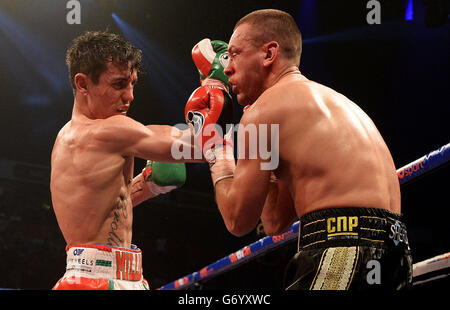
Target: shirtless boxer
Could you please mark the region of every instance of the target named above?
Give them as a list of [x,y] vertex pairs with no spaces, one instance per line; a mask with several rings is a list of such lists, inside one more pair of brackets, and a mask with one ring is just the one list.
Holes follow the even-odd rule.
[[[237,237],[251,232],[261,218],[266,233],[272,235],[283,233],[292,223],[300,218],[299,250],[287,268],[286,289],[359,289],[376,288],[399,289],[411,286],[412,266],[405,225],[401,221],[401,205],[399,184],[393,160],[387,146],[371,119],[355,104],[338,92],[307,79],[299,70],[301,50],[301,33],[290,14],[275,10],[259,10],[244,16],[236,25],[229,43],[229,64],[224,71],[240,104],[247,106],[240,122],[241,129],[255,123],[259,140],[263,137],[267,145],[274,145],[270,133],[262,130],[259,124],[278,125],[279,147],[271,150],[272,159],[262,158],[258,152],[256,159],[241,156],[236,163],[231,152],[224,151],[221,144],[214,148],[210,167],[217,203],[227,229]],[[251,153],[248,135],[238,135],[238,149],[244,149],[246,154]],[[280,164],[272,169],[261,169],[263,163],[267,163],[277,156]],[[200,113],[208,114],[207,108],[199,109]]]
[[[141,52],[117,35],[101,32],[88,32],[74,40],[67,53],[67,61],[75,97],[71,120],[60,130],[54,145],[51,161],[51,189],[53,205],[59,226],[67,243],[67,266],[65,276],[55,285],[54,289],[148,289],[148,284],[143,277],[141,251],[132,245],[132,231],[133,207],[145,200],[167,192],[183,184],[186,177],[184,163],[162,163],[154,161],[175,162],[170,150],[175,141],[180,146],[188,148],[193,152],[190,130],[182,131],[170,126],[145,126],[125,116],[133,99],[133,89],[138,77],[141,60]],[[133,178],[135,157],[151,160],[141,174]],[[183,136],[188,138],[185,143]]]

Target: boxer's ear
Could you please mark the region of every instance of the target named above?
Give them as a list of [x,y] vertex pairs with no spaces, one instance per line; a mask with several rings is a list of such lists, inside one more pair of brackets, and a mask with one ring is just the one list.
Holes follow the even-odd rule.
[[263,63],[264,66],[270,66],[275,60],[278,56],[279,50],[279,45],[276,41],[272,41],[263,45],[263,50],[265,54],[265,57]]
[[88,83],[87,79],[88,79],[87,75],[86,75],[82,73],[77,73],[74,78],[74,82],[77,93],[78,92],[83,95],[87,95],[88,91],[87,90],[87,83]]

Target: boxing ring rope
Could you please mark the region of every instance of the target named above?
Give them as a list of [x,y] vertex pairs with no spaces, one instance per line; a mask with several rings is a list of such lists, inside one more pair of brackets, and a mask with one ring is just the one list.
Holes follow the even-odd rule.
[[[177,290],[190,288],[199,282],[216,276],[239,266],[252,259],[291,241],[297,239],[299,224],[298,220],[283,234],[275,236],[267,236],[207,266],[196,272],[192,273],[160,287],[158,290]],[[448,163],[450,158],[450,142],[436,150],[431,152],[409,164],[404,166],[396,171],[401,186],[405,186],[414,180],[430,172],[442,167]],[[450,252],[412,265],[413,267],[413,277],[423,276],[441,269],[450,268]],[[424,283],[441,277],[445,277],[449,274],[435,276],[416,283]]]

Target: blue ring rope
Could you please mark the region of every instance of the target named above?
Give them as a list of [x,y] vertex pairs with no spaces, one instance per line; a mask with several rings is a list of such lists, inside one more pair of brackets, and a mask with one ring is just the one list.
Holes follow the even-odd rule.
[[[202,280],[202,281],[235,268],[254,257],[258,256],[284,244],[291,240],[297,239],[299,224],[298,220],[283,234],[276,236],[267,236],[205,267],[198,271],[185,276],[177,280],[162,286],[158,290],[174,290],[185,289]],[[424,174],[446,164],[450,158],[450,142],[440,148],[397,170],[397,175],[401,186]]]
[[449,161],[450,157],[450,143],[449,143],[434,151],[433,151],[428,154],[405,166],[397,170],[397,175],[399,179],[400,185],[403,185],[422,175],[435,169],[445,164]]

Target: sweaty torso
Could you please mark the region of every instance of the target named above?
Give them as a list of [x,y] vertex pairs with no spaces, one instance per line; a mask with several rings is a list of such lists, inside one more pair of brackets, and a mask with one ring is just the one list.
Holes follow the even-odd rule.
[[132,232],[132,204],[130,196],[131,183],[133,176],[133,158],[123,156],[119,153],[112,151],[105,141],[98,139],[98,132],[103,120],[76,121],[72,120],[62,128],[56,139],[51,158],[51,183],[52,201],[57,220],[67,244],[99,244],[126,247],[130,247]]
[[285,79],[264,94],[269,103],[272,100],[270,112],[273,122],[280,124],[280,159],[279,166],[275,173],[288,187],[295,204],[296,213],[299,217],[308,212],[331,207],[353,207],[381,208],[400,214],[400,190],[393,160],[386,144],[372,121],[359,107],[344,96],[324,86],[308,80],[300,75]]

